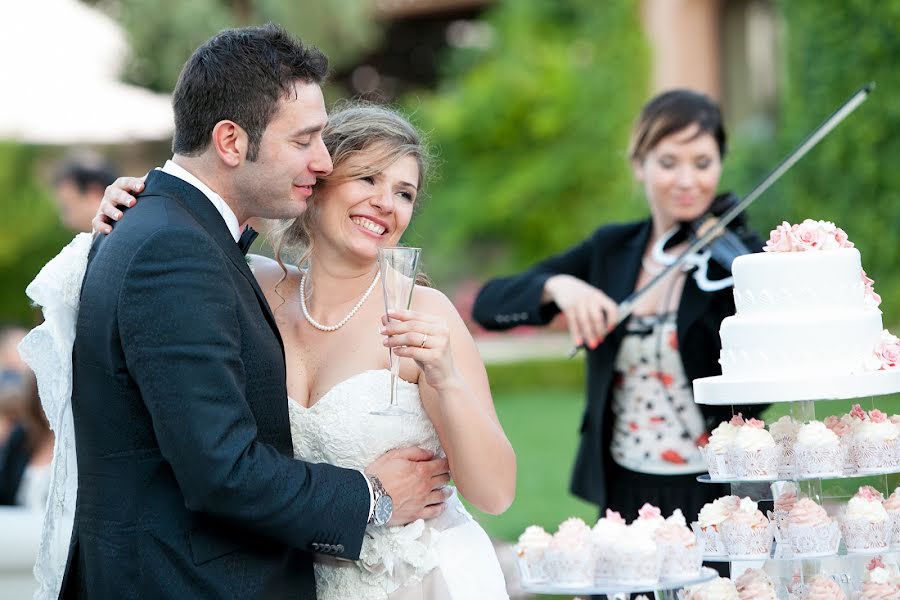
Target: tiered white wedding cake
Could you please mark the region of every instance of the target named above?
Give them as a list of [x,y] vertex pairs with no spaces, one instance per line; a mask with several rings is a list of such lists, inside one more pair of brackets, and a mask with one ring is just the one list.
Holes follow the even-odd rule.
[[[859,252],[841,229],[829,222],[808,220],[796,225],[784,223],[772,231],[764,252],[738,257],[733,263],[734,291],[736,314],[723,320],[720,328],[722,376],[694,381],[695,397],[698,402],[715,404],[768,402],[800,397],[792,391],[775,389],[774,398],[765,387],[739,389],[739,384],[786,381],[801,382],[810,389],[810,399],[850,397],[860,383],[858,376],[896,368],[900,346],[896,337],[883,329],[880,300],[862,266]],[[880,377],[861,384],[872,386],[871,393],[879,393]],[[815,382],[820,382],[827,392],[816,390]],[[784,391],[786,398],[776,397]]]

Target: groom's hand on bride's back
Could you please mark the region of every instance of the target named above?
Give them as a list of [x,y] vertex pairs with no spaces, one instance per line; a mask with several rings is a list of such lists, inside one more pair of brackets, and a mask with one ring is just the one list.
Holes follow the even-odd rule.
[[445,502],[451,493],[448,484],[450,479],[449,464],[446,458],[435,458],[432,452],[419,448],[411,447],[391,450],[380,457],[367,468],[364,472],[377,476],[393,502],[393,513],[388,525],[404,525],[420,518],[427,519],[440,515],[445,507]]
[[135,195],[143,191],[146,175],[140,178],[128,177],[120,177],[107,187],[96,214],[92,220],[92,229],[94,233],[110,234],[112,230],[112,223],[119,220],[123,214],[119,207],[131,207],[136,203]]

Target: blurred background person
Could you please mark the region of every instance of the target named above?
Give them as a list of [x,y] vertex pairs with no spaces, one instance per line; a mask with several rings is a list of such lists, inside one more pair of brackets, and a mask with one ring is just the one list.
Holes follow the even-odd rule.
[[92,152],[84,151],[69,155],[60,165],[54,177],[54,185],[55,199],[63,226],[74,232],[90,232],[92,219],[97,211],[105,190],[118,176],[117,169],[102,157]]
[[23,328],[9,327],[0,332],[0,503],[0,505],[17,505],[40,511],[44,508],[49,488],[50,466],[53,450],[53,436],[41,406],[34,375],[19,357],[16,347],[27,332]]
[[[635,180],[642,185],[649,207],[649,218],[634,222],[605,225],[565,252],[544,260],[523,273],[489,281],[478,294],[472,311],[476,320],[487,329],[500,330],[520,325],[546,325],[560,312],[564,313],[573,343],[587,349],[587,403],[581,427],[581,441],[571,483],[572,493],[601,507],[617,510],[630,521],[645,501],[660,507],[666,515],[679,508],[692,519],[705,503],[727,493],[724,486],[698,484],[695,477],[707,470],[699,449],[718,422],[732,418],[731,407],[700,406],[693,402],[691,380],[719,374],[720,321],[735,312],[728,267],[709,260],[706,283],[695,282],[692,270],[675,270],[635,305],[633,315],[617,328],[617,304],[644,286],[665,268],[653,250],[669,233],[711,211],[719,214],[731,203],[726,195],[716,196],[726,149],[726,135],[718,105],[707,96],[684,89],[660,94],[646,104],[633,131],[629,156]],[[729,226],[754,251],[761,250],[763,243],[739,218]],[[670,256],[680,254],[688,244],[676,238],[666,249]]]

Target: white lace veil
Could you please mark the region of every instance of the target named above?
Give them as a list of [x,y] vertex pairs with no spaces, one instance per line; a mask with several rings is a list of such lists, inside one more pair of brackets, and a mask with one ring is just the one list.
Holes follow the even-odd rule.
[[81,287],[91,243],[91,234],[83,233],[77,235],[63,250],[44,267],[26,289],[27,296],[42,309],[45,321],[26,336],[18,346],[22,358],[34,371],[43,408],[55,437],[50,486],[37,560],[33,570],[39,587],[34,597],[41,600],[58,598],[65,568],[72,529],[77,488],[77,471],[74,429],[71,404],[72,384],[72,353]]

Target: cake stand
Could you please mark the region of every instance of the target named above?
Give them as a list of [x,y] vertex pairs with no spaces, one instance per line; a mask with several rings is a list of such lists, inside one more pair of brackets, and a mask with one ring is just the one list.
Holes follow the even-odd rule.
[[[761,379],[745,380],[722,376],[704,378],[693,381],[694,400],[699,404],[716,405],[740,405],[790,403],[790,414],[795,421],[805,422],[816,418],[814,402],[825,400],[854,400],[900,393],[900,369],[841,376],[811,376],[803,378],[770,380]],[[756,564],[772,561],[783,576],[789,568],[792,573],[796,567],[826,573],[845,588],[854,587],[865,567],[865,563],[874,556],[899,556],[900,552],[897,548],[869,554],[847,551],[842,541],[837,555],[815,557],[797,557],[775,544],[768,558],[756,559]],[[771,483],[795,481],[797,491],[819,502],[831,499],[823,494],[822,482],[848,480],[863,478],[882,477],[879,486],[889,493],[887,475],[900,472],[900,466],[875,472],[856,473],[850,472],[832,476],[800,477],[793,475],[780,475],[776,477],[745,479],[734,477],[711,479],[709,475],[701,475],[696,479],[703,483],[731,484],[733,495],[749,496],[754,500],[772,500]],[[724,556],[705,556],[703,561],[712,562],[748,563],[747,559]],[[844,498],[841,494],[832,498]]]
[[658,583],[639,585],[627,585],[613,581],[605,582],[597,582],[591,586],[568,586],[556,584],[549,582],[538,582],[528,579],[527,570],[523,567],[521,559],[517,561],[521,578],[521,586],[523,590],[529,593],[541,595],[552,595],[581,596],[604,595],[610,600],[626,600],[633,593],[654,594],[655,600],[677,600],[677,591],[687,586],[703,583],[715,579],[719,576],[716,570],[706,567],[702,568],[700,574],[693,578],[673,580],[662,580]]

